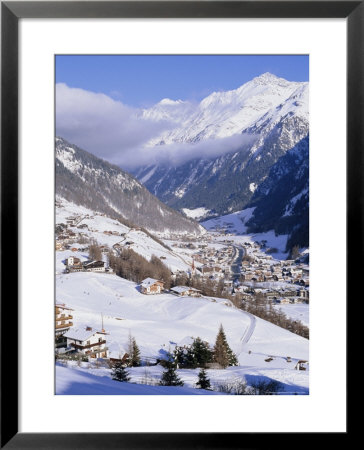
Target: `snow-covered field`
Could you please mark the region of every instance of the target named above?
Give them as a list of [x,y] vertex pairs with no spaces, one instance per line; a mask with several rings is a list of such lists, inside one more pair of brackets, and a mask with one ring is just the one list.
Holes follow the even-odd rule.
[[238,212],[214,218],[201,223],[208,230],[213,231],[226,230],[229,234],[228,240],[232,240],[237,244],[241,244],[245,242],[260,242],[264,240],[267,240],[266,247],[269,248],[275,248],[279,251],[271,255],[276,259],[280,259],[282,260],[287,259],[288,254],[285,250],[287,242],[288,235],[278,235],[276,236],[273,230],[263,233],[247,234],[247,228],[245,224],[252,216],[254,208],[248,208],[239,212]]
[[110,370],[100,369],[89,370],[75,367],[71,368],[62,366],[61,364],[56,364],[56,394],[59,395],[204,395],[202,394],[216,395],[220,393],[215,392],[191,388],[183,386],[182,387],[166,386],[158,386],[143,384],[138,384],[131,382],[120,382],[112,380],[110,376]]
[[189,217],[198,220],[204,218],[211,211],[203,207],[199,207],[201,208],[190,209],[186,208],[182,209],[182,211]]
[[289,304],[285,305],[274,305],[274,308],[278,310],[281,309],[284,314],[288,317],[294,320],[298,320],[302,322],[303,325],[309,326],[309,305],[307,304]]
[[[66,274],[59,273],[56,277],[57,302],[62,302],[74,309],[73,316],[74,328],[92,327],[97,330],[101,328],[101,313],[105,330],[109,333],[106,337],[107,343],[111,356],[117,357],[126,351],[129,332],[135,337],[143,358],[161,358],[177,344],[190,343],[192,337],[201,337],[213,346],[220,323],[224,327],[230,347],[238,356],[239,366],[217,371],[214,376],[224,379],[234,376],[245,377],[248,383],[261,378],[273,379],[282,383],[286,391],[304,393],[308,393],[308,374],[293,369],[299,359],[308,360],[308,340],[291,333],[270,323],[250,315],[230,305],[229,301],[223,299],[207,298],[181,298],[169,293],[148,296],[140,293],[136,284],[111,274],[81,272]],[[196,372],[183,369],[180,376],[191,388],[196,381]],[[149,367],[151,371],[160,371],[161,367]],[[269,362],[264,361],[269,355],[274,358]],[[135,368],[132,372],[143,371],[143,368]],[[287,356],[291,356],[292,362],[285,361]],[[62,374],[58,380],[62,384]]]

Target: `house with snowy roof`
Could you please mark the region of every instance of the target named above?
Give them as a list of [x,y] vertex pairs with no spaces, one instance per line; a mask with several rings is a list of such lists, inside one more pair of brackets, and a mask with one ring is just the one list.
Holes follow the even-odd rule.
[[197,289],[191,287],[183,286],[176,286],[170,289],[172,291],[182,297],[190,296],[191,297],[200,297],[201,295],[201,291]]
[[164,282],[160,280],[158,280],[151,278],[147,278],[142,281],[142,282],[140,286],[141,290],[141,293],[148,295],[153,294],[157,294],[161,293],[164,289]]
[[68,257],[65,262],[66,264],[66,266],[70,267],[82,265],[81,264],[80,258],[76,257],[72,255]]
[[107,358],[106,335],[107,334],[104,330],[100,331],[93,330],[91,327],[86,327],[84,328],[73,328],[64,334],[64,336],[67,340],[67,348],[72,350],[77,353],[81,353],[92,358]]
[[105,262],[100,260],[96,261],[88,261],[83,263],[83,267],[85,271],[90,272],[105,272]]
[[70,308],[63,303],[55,303],[55,333],[56,337],[60,336],[68,331],[73,325],[72,321],[73,317],[70,312],[74,310]]

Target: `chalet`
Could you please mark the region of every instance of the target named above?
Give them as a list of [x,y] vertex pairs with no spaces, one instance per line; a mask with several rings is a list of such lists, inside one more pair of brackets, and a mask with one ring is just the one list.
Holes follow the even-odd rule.
[[309,364],[309,362],[305,360],[298,360],[298,361],[295,366],[294,369],[299,370],[305,371],[308,370]]
[[55,306],[55,333],[56,337],[62,336],[64,334],[73,326],[73,321],[72,323],[73,316],[69,312],[74,310],[73,309],[66,307],[66,305],[62,303],[56,303]]
[[109,358],[110,366],[112,366],[116,363],[120,363],[126,365],[129,361],[130,356],[128,353],[124,353],[122,357],[121,354],[117,355],[119,357],[111,357]]
[[83,263],[83,267],[85,271],[90,272],[105,272],[105,262],[103,261],[88,261]]
[[100,331],[96,331],[89,327],[86,328],[69,330],[64,336],[67,340],[67,348],[71,348],[74,352],[83,354],[92,358],[107,358],[107,351],[105,335],[107,334],[104,330]]
[[187,297],[185,296],[194,297],[200,297],[201,295],[201,291],[197,289],[191,287],[183,286],[176,286],[170,289],[172,291],[182,297]]
[[66,265],[69,267],[77,266],[81,265],[81,263],[80,259],[74,256],[71,256],[66,259]]
[[147,278],[141,282],[141,292],[148,295],[153,294],[157,294],[161,293],[164,289],[164,282],[162,281],[150,278]]
[[303,297],[297,296],[295,297],[291,297],[291,299],[292,303],[297,304],[307,303],[306,302],[306,301]]

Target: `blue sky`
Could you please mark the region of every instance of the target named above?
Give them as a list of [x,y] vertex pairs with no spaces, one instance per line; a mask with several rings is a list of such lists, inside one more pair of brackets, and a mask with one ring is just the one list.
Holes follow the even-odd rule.
[[136,107],[149,106],[165,98],[199,101],[214,91],[235,89],[256,76],[266,72],[270,72],[291,81],[309,81],[309,55],[192,55],[173,56],[135,55],[131,56],[115,55],[57,55],[56,60],[56,83],[66,83],[69,87],[81,88],[92,92],[103,93],[128,105]]

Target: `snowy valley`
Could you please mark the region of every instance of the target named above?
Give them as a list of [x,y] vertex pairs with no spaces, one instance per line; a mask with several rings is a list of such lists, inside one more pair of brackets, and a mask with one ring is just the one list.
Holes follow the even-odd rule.
[[[288,81],[267,72],[234,89],[211,93],[200,101],[164,99],[150,107],[130,108],[108,97],[60,85],[56,95],[78,95],[106,105],[105,114],[113,112],[106,129],[119,131],[119,116],[131,127],[123,142],[116,139],[115,148],[94,149],[98,157],[61,136],[56,136],[55,149],[56,186],[55,255],[55,328],[56,394],[61,395],[305,395],[309,394],[309,139],[308,82]],[[66,123],[72,123],[73,108],[66,113]]]
[[[75,347],[61,338],[57,347],[56,394],[156,394],[160,395],[233,393],[241,384],[253,389],[273,381],[278,383],[280,394],[308,394],[308,340],[241,309],[237,302],[261,292],[266,295],[282,288],[281,296],[290,287],[299,293],[299,285],[292,285],[292,275],[281,281],[243,281],[244,270],[238,249],[244,249],[245,254],[263,261],[266,257],[267,264],[288,265],[285,260],[274,259],[265,251],[274,245],[284,250],[285,242],[267,234],[248,236],[244,223],[252,214],[252,210],[204,222],[207,231],[199,240],[192,235],[186,241],[186,236],[165,238],[162,245],[143,231],[130,228],[102,213],[95,212],[57,197],[56,206],[56,226],[59,231],[56,242],[56,306],[60,335],[71,336],[89,329],[90,334],[104,330],[105,352],[102,359],[93,354],[86,361],[87,349],[82,359],[72,358]],[[223,289],[218,295],[182,296],[170,289],[155,295],[146,295],[141,292],[141,284],[119,277],[109,266],[109,253],[117,254],[124,248],[132,249],[149,261],[154,254],[169,268],[173,280],[184,278],[188,285],[191,277],[208,280],[212,287],[223,284]],[[196,389],[199,369],[195,368],[178,368],[176,372],[185,385],[178,387],[158,386],[164,369],[160,362],[167,360],[177,347],[190,346],[198,336],[212,347],[221,324],[224,329],[228,343],[238,360],[237,365],[224,368],[211,367],[206,369],[211,385],[211,390]],[[134,336],[140,351],[140,367],[128,367],[130,383],[120,383],[111,379],[112,370],[106,361],[121,360],[128,352],[128,338]],[[72,270],[69,258],[85,262],[89,261],[89,240],[96,241],[101,249],[105,270],[100,273],[91,269]],[[301,302],[284,305],[288,316],[298,307],[308,312],[308,304]],[[255,243],[266,240],[264,249]],[[62,314],[70,319],[62,321]],[[208,257],[214,264],[205,262]],[[214,271],[204,270],[212,266]],[[279,257],[288,256],[282,252]]]

